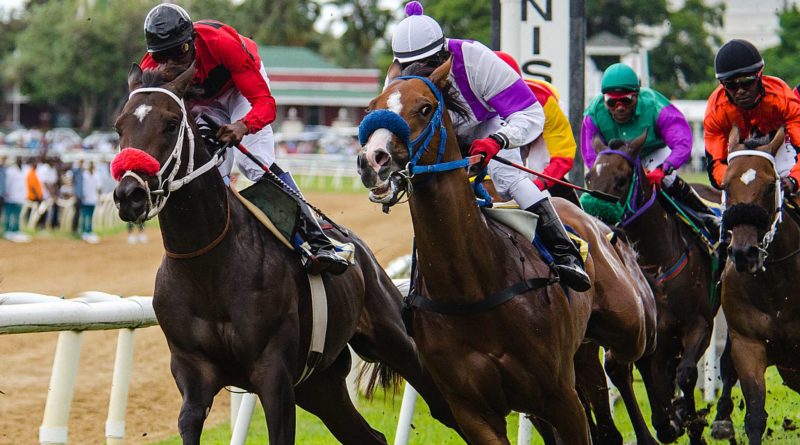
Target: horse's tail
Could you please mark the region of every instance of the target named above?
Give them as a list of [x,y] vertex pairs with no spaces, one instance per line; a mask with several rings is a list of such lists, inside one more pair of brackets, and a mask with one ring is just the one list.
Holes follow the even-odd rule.
[[[371,399],[374,397],[376,388],[379,386],[387,393],[391,389],[392,394],[395,395],[400,387],[402,380],[402,376],[387,365],[377,362],[364,362],[360,370],[356,379],[356,384],[357,388],[364,388],[366,398]],[[366,385],[362,385],[363,378],[367,378]]]

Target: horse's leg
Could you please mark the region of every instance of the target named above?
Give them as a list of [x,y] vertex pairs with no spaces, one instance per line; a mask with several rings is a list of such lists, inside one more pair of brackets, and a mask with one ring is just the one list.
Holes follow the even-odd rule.
[[[670,346],[665,342],[660,341],[653,355],[644,357],[635,363],[642,377],[651,409],[651,422],[657,434],[658,440],[663,443],[673,443],[684,433],[682,425],[675,416],[672,401],[675,390],[673,375],[669,372],[670,366],[674,366],[675,360],[671,360],[673,355]],[[660,336],[659,340],[664,339]]]
[[629,416],[636,435],[638,445],[657,445],[658,443],[652,436],[642,415],[640,410],[633,389],[632,378],[632,368],[631,364],[624,364],[619,362],[614,356],[613,352],[610,351],[606,353],[605,369],[611,380],[618,389],[622,398]]
[[250,376],[251,382],[255,387],[265,413],[270,445],[293,445],[295,440],[296,418],[295,393],[293,377],[288,365],[289,361],[285,352],[288,348],[276,339],[286,339],[292,338],[285,328],[274,333],[276,340],[272,341],[264,351],[262,360],[254,368]]
[[189,445],[200,444],[200,439],[204,422],[211,408],[214,396],[222,387],[217,368],[212,364],[198,359],[198,357],[174,351],[171,356],[171,370],[182,397],[182,404],[179,415],[178,426],[183,443]]
[[297,402],[299,406],[320,418],[338,441],[344,444],[387,444],[386,439],[381,433],[371,428],[364,418],[356,410],[349,396],[346,385],[346,377],[350,369],[351,357],[348,349],[344,349],[331,366],[312,375],[310,379],[297,387],[295,393]]
[[762,342],[737,335],[731,335],[732,358],[741,382],[741,387],[746,403],[745,429],[750,445],[761,445],[763,434],[766,428],[767,416],[765,405],[766,388],[765,383],[765,373],[768,362],[765,346]]
[[[543,443],[546,445],[561,445],[561,443],[558,439],[556,433],[554,429],[551,425],[544,421],[532,416],[528,416],[529,419],[534,427],[542,438]],[[520,413],[520,416],[524,416],[524,414]]]
[[507,435],[507,430],[505,417],[495,412],[489,407],[478,406],[471,400],[465,399],[462,394],[451,394],[447,399],[452,409],[453,414],[462,432],[466,443],[473,444],[510,445]]
[[682,396],[677,400],[676,412],[680,421],[686,426],[688,435],[690,439],[690,443],[694,445],[701,445],[706,443],[702,437],[703,431],[708,424],[705,417],[698,418],[696,410],[694,392],[698,378],[697,363],[709,345],[713,327],[713,320],[709,321],[698,316],[695,322],[682,338],[683,353],[677,368],[677,383],[682,392]]
[[730,337],[727,337],[725,347],[720,360],[720,370],[722,381],[722,388],[720,397],[717,403],[717,413],[712,425],[711,437],[719,440],[730,439],[735,439],[735,430],[730,417],[733,410],[733,402],[731,396],[732,389],[738,380],[738,375],[732,361],[731,346],[731,342]]
[[607,382],[599,356],[599,345],[592,342],[582,344],[575,355],[576,385],[578,389],[585,397],[591,409],[587,408],[586,413],[587,419],[590,423],[590,431],[592,421],[590,412],[594,413],[596,425],[592,432],[592,440],[594,445],[621,445],[624,441],[614,422],[610,407]]
[[564,386],[561,391],[550,396],[544,401],[544,406],[547,407],[546,412],[541,414],[541,418],[548,422],[556,430],[558,437],[564,444],[589,445],[591,441],[589,434],[588,424],[585,412],[574,387],[570,386]]

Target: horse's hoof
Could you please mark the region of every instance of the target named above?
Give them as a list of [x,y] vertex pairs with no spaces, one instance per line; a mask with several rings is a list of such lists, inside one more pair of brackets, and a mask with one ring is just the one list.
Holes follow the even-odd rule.
[[684,429],[676,421],[672,420],[668,428],[657,429],[657,437],[660,442],[666,444],[674,442],[680,437],[684,434]]
[[733,439],[735,436],[735,431],[731,420],[716,420],[712,423],[711,436],[715,439],[720,440]]

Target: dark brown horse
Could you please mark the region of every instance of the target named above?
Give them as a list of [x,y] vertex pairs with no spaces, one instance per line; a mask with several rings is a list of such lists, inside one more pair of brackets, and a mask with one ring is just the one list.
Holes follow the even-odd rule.
[[[651,404],[652,422],[660,441],[667,443],[675,441],[687,427],[691,443],[704,443],[702,435],[705,424],[705,418],[698,418],[695,406],[694,391],[697,380],[697,364],[708,346],[712,333],[714,318],[720,305],[713,287],[712,264],[715,260],[687,225],[678,220],[674,210],[667,211],[658,197],[656,189],[650,184],[638,160],[647,132],[632,141],[612,140],[608,148],[599,137],[593,141],[598,158],[586,176],[587,187],[618,197],[626,210],[618,224],[637,248],[639,264],[654,276],[665,297],[658,300],[658,345],[653,355],[643,358],[637,365],[641,371]],[[683,395],[674,400],[676,382]]]
[[765,371],[768,366],[775,365],[786,385],[800,393],[800,305],[795,280],[800,270],[800,222],[795,209],[786,208],[776,167],[774,156],[785,140],[783,127],[768,143],[739,142],[739,129],[734,126],[729,139],[728,166],[722,183],[726,209],[723,215],[723,228],[730,231],[731,236],[728,261],[723,273],[722,305],[728,324],[733,362],[739,377],[746,404],[745,429],[750,445],[761,444],[767,421],[766,403]]
[[[507,443],[505,416],[511,409],[530,414],[552,425],[563,443],[579,445],[590,443],[586,417],[577,396],[573,357],[587,335],[611,349],[606,361],[617,386],[630,388],[630,364],[654,346],[655,306],[652,294],[635,261],[633,250],[622,244],[613,247],[607,239],[608,231],[567,201],[553,200],[559,215],[589,243],[590,254],[585,265],[594,285],[588,293],[565,292],[526,237],[488,218],[477,207],[446,106],[457,106],[448,93],[451,86],[448,80],[452,61],[447,61],[427,78],[415,77],[395,81],[370,104],[371,112],[361,125],[363,150],[357,161],[363,184],[370,189],[371,199],[388,207],[397,203],[404,192],[408,194],[418,253],[410,323],[424,362],[451,406],[468,443]],[[443,170],[436,174],[421,174],[413,167]],[[410,141],[419,137],[423,144]]]
[[[158,161],[162,171],[157,175],[137,173],[135,167],[122,178],[114,193],[122,220],[141,221],[157,212],[166,253],[157,275],[153,306],[171,351],[171,369],[183,399],[178,425],[185,444],[197,444],[214,396],[226,385],[234,385],[258,394],[264,406],[271,444],[293,444],[295,439],[295,403],[321,418],[339,442],[354,444],[386,444],[383,435],[370,427],[352,405],[344,383],[351,364],[347,344],[369,361],[380,361],[409,380],[434,409],[434,416],[454,426],[449,408],[419,361],[415,345],[406,333],[400,317],[401,295],[363,242],[352,234],[332,233],[335,238],[355,243],[356,249],[355,265],[339,276],[322,275],[327,292],[328,326],[322,355],[309,378],[299,383],[306,366],[312,331],[310,283],[296,253],[277,241],[232,194],[213,164],[202,174],[212,157],[202,144],[182,99],[193,78],[193,67],[163,86],[157,77],[134,66],[128,78],[131,96],[116,123],[123,147],[137,148]],[[170,177],[172,186],[162,181]]]

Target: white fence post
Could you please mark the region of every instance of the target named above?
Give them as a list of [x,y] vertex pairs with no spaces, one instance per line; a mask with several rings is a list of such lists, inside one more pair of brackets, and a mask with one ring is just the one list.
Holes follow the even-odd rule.
[[73,390],[77,375],[83,333],[78,331],[62,331],[59,335],[54,360],[42,424],[39,431],[39,440],[41,444],[67,444],[68,421],[73,395]]
[[125,436],[125,416],[132,370],[133,357],[135,338],[135,331],[131,329],[120,329],[118,337],[108,412],[105,428],[106,444],[111,445],[123,445]]
[[232,435],[230,445],[245,445],[257,397],[254,393],[246,393],[242,395],[235,422],[232,429]]
[[394,445],[407,445],[409,440],[411,425],[418,395],[417,391],[408,383],[406,383],[397,426]]

